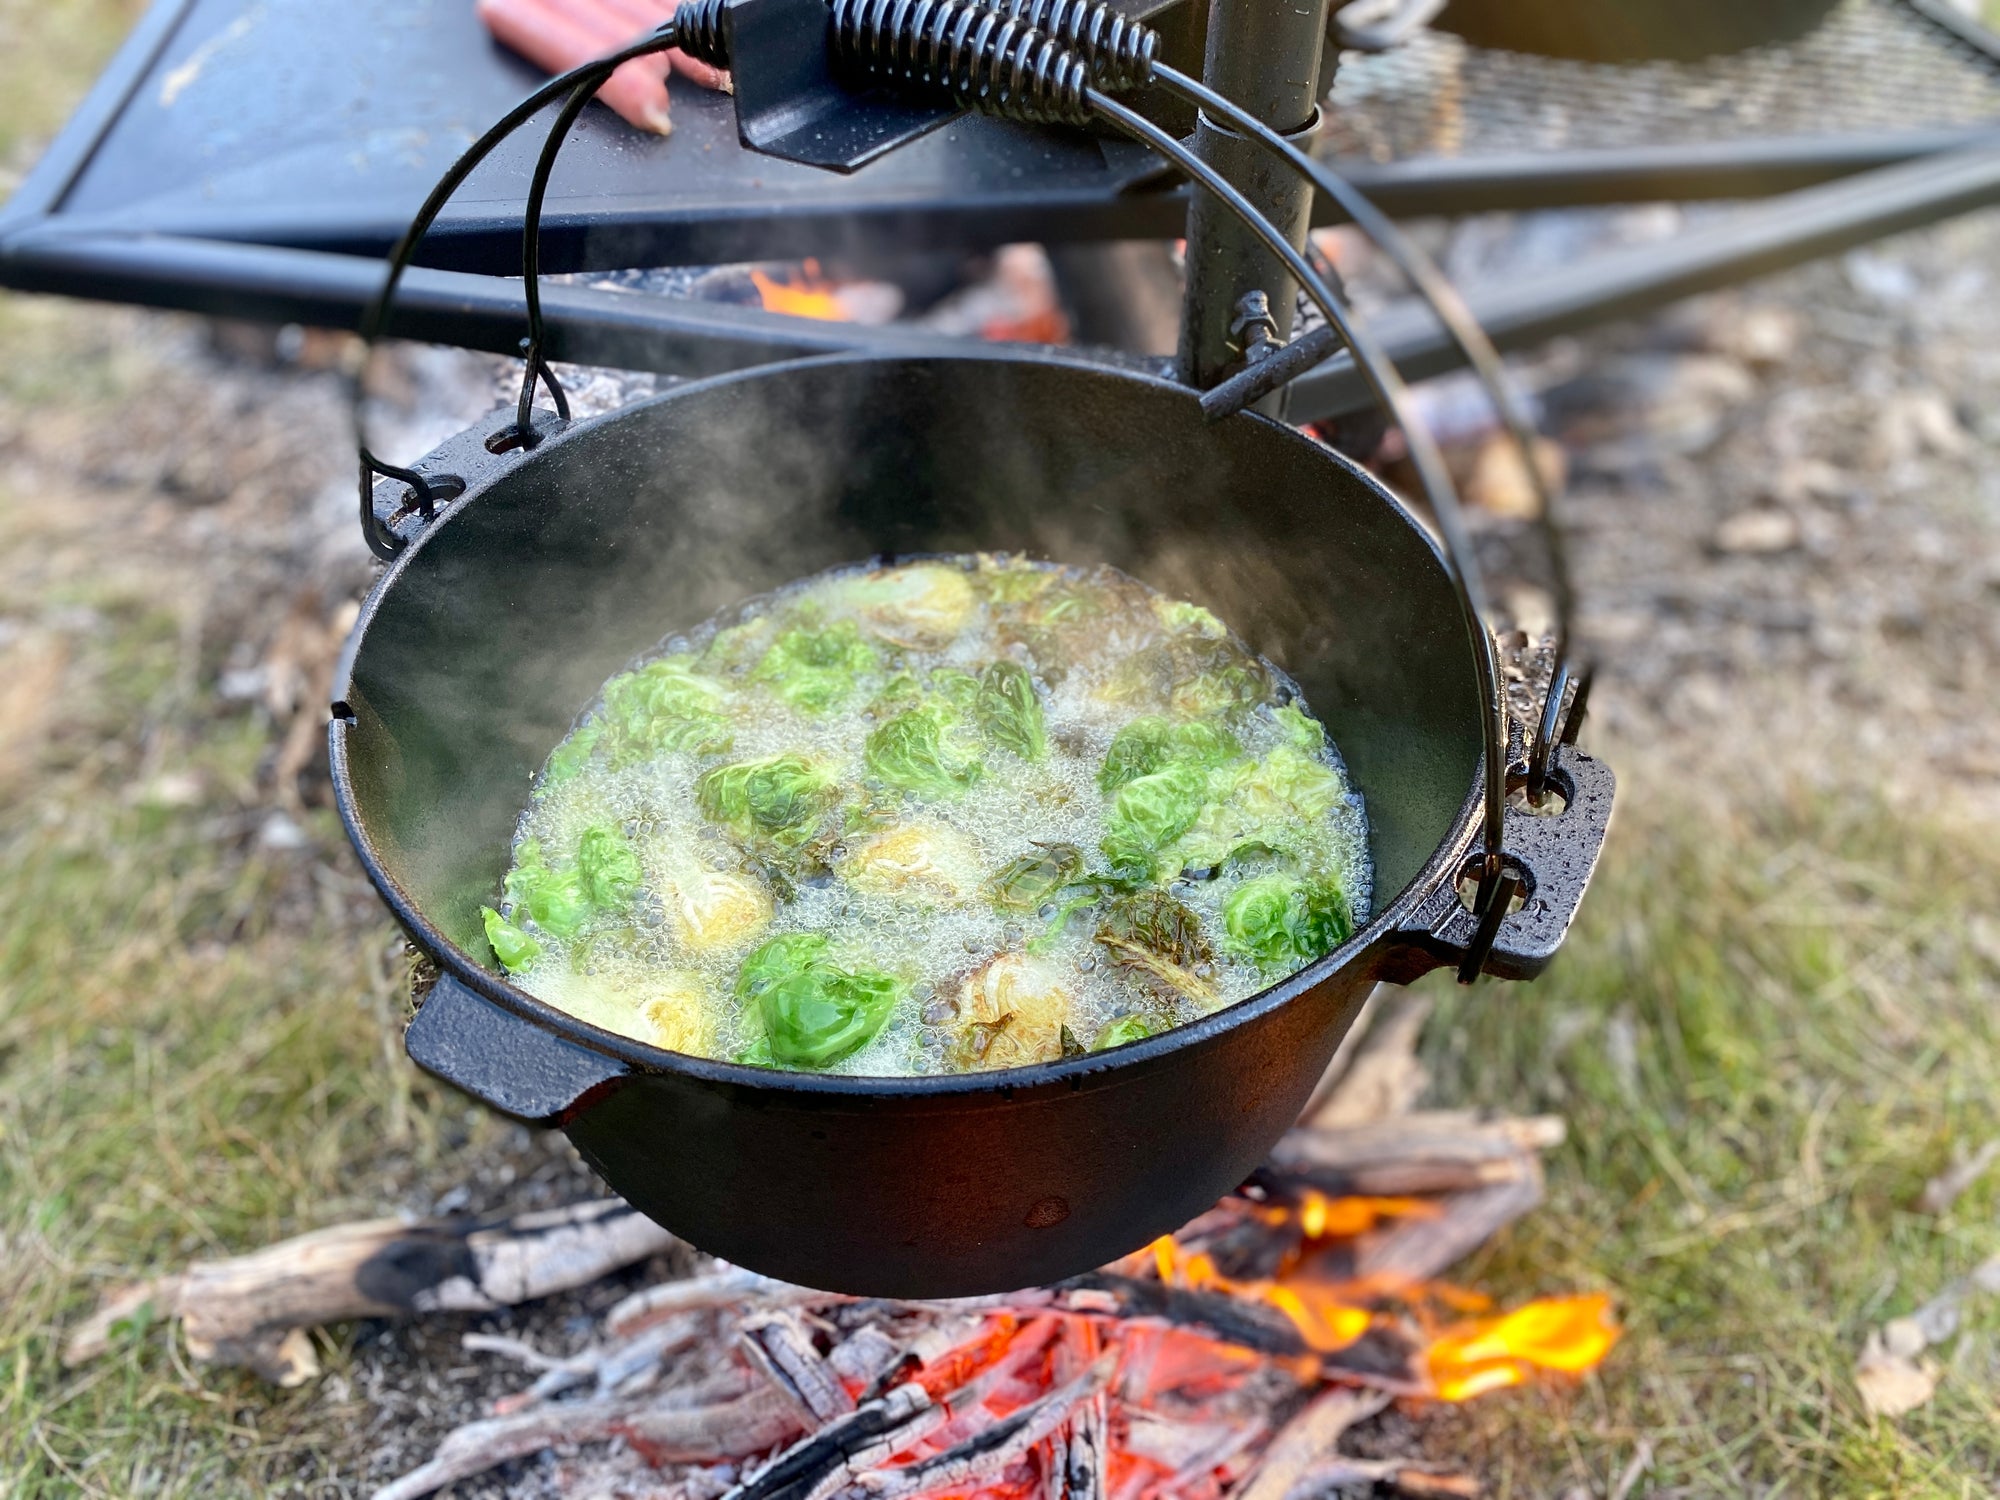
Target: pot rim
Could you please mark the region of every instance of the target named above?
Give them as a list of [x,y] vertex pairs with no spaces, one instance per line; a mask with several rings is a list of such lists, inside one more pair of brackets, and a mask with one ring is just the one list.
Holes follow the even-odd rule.
[[[1445,838],[1410,882],[1339,948],[1277,982],[1211,1014],[1148,1038],[1085,1056],[967,1074],[921,1075],[842,1075],[769,1068],[673,1052],[577,1019],[483,966],[436,928],[383,865],[356,808],[347,752],[351,718],[339,712],[349,694],[354,662],[381,603],[406,567],[466,508],[483,498],[497,474],[473,479],[410,541],[372,586],[339,658],[331,687],[330,766],[337,811],[372,885],[420,948],[456,980],[522,1019],[638,1072],[683,1074],[706,1082],[822,1097],[963,1099],[1083,1086],[1086,1081],[1159,1059],[1261,1018],[1385,945],[1460,865],[1473,839],[1482,789],[1482,755],[1469,770],[1468,791]],[[1164,376],[1046,349],[995,349],[953,354],[896,355],[846,352],[768,363],[692,381],[551,432],[532,452],[568,442],[574,435],[644,407],[801,368],[846,365],[972,361],[1048,365],[1135,383],[1197,401],[1198,393]],[[1435,537],[1392,490],[1350,458],[1271,418],[1245,410],[1223,420],[1258,423],[1336,463],[1385,501],[1444,570],[1450,567]]]

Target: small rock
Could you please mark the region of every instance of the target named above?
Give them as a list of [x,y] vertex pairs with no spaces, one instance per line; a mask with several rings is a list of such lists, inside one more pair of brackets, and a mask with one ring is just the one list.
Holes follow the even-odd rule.
[[292,851],[306,847],[309,841],[304,831],[284,812],[273,812],[261,823],[257,837],[258,846],[271,851]]
[[[1496,432],[1488,436],[1479,448],[1463,492],[1467,503],[1493,516],[1511,520],[1533,520],[1541,514],[1540,497],[1511,435]],[[1538,437],[1534,444],[1535,465],[1545,489],[1558,494],[1566,480],[1567,462],[1562,446],[1549,439]]]
[[1754,509],[1740,512],[1724,520],[1714,533],[1714,544],[1717,550],[1726,554],[1771,554],[1790,550],[1798,546],[1801,538],[1799,522],[1790,511],[1778,509]]
[[162,808],[185,808],[198,805],[202,799],[205,783],[198,772],[184,771],[162,773],[142,784],[133,800],[143,806]]
[[1714,353],[1728,356],[1762,371],[1786,364],[1797,353],[1805,322],[1793,308],[1771,305],[1729,305],[1708,322],[1702,342]]
[[1898,304],[1910,301],[1919,291],[1918,278],[1907,264],[1889,259],[1876,252],[1864,249],[1853,251],[1845,257],[1844,267],[1851,285],[1865,295],[1885,304]]

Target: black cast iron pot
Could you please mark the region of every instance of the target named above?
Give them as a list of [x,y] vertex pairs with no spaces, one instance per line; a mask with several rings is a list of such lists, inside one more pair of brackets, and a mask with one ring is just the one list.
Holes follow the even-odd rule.
[[[1371,984],[1457,961],[1473,927],[1455,887],[1474,830],[1482,710],[1455,596],[1433,542],[1393,496],[1360,469],[1288,428],[1254,415],[1204,425],[1194,392],[1159,379],[1033,355],[1000,352],[953,359],[820,358],[706,380],[597,419],[558,424],[530,451],[504,451],[509,417],[453,440],[417,466],[463,490],[433,523],[395,522],[411,542],[369,597],[338,675],[330,744],[339,809],[373,882],[442,975],[407,1030],[417,1064],[512,1117],[561,1126],[611,1186],[666,1227],[730,1261],[790,1280],[853,1293],[938,1296],[1012,1289],[1092,1268],[1178,1226],[1242,1181],[1296,1117]],[[1009,549],[1076,564],[1112,563],[1172,595],[1205,603],[1294,676],[1335,737],[1368,806],[1377,896],[1373,918],[1341,949],[1257,996],[1169,1034],[1086,1058],[973,1076],[873,1079],[789,1073],[681,1056],[590,1027],[543,1004],[496,972],[477,910],[496,895],[531,777],[605,679],[669,632],[791,579],[873,556]],[[1527,978],[1554,955],[1593,864],[1611,808],[1611,773],[1569,749],[1557,761],[1560,817],[1509,816],[1508,851],[1533,886],[1487,959],[1487,972]],[[376,498],[385,516],[407,491],[385,481]]]
[[1796,39],[1817,28],[1837,7],[1841,0],[1451,0],[1435,24],[1479,46],[1594,62],[1690,61]]

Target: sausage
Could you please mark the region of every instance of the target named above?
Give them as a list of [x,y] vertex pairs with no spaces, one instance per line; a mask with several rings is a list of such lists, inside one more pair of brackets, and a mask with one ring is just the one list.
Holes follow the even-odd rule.
[[[601,34],[591,20],[577,14],[577,7],[562,0],[476,0],[475,13],[502,44],[555,74],[566,71],[632,40],[631,35]],[[663,135],[671,131],[665,75],[669,63],[662,56],[631,59],[614,71],[594,97],[634,126]]]

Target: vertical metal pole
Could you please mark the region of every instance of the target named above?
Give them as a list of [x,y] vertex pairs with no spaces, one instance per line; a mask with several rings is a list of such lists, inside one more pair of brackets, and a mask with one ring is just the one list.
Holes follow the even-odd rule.
[[[1203,82],[1281,132],[1300,135],[1315,126],[1319,72],[1330,0],[1211,0]],[[1208,194],[1197,188],[1191,197],[1186,236],[1187,283],[1180,352],[1181,378],[1202,389],[1212,385],[1241,358],[1229,331],[1244,293],[1265,291],[1279,337],[1288,336],[1298,289],[1280,261]],[[1311,204],[1311,186],[1268,152],[1202,116],[1197,125],[1194,150],[1255,203],[1295,246],[1303,247]]]

